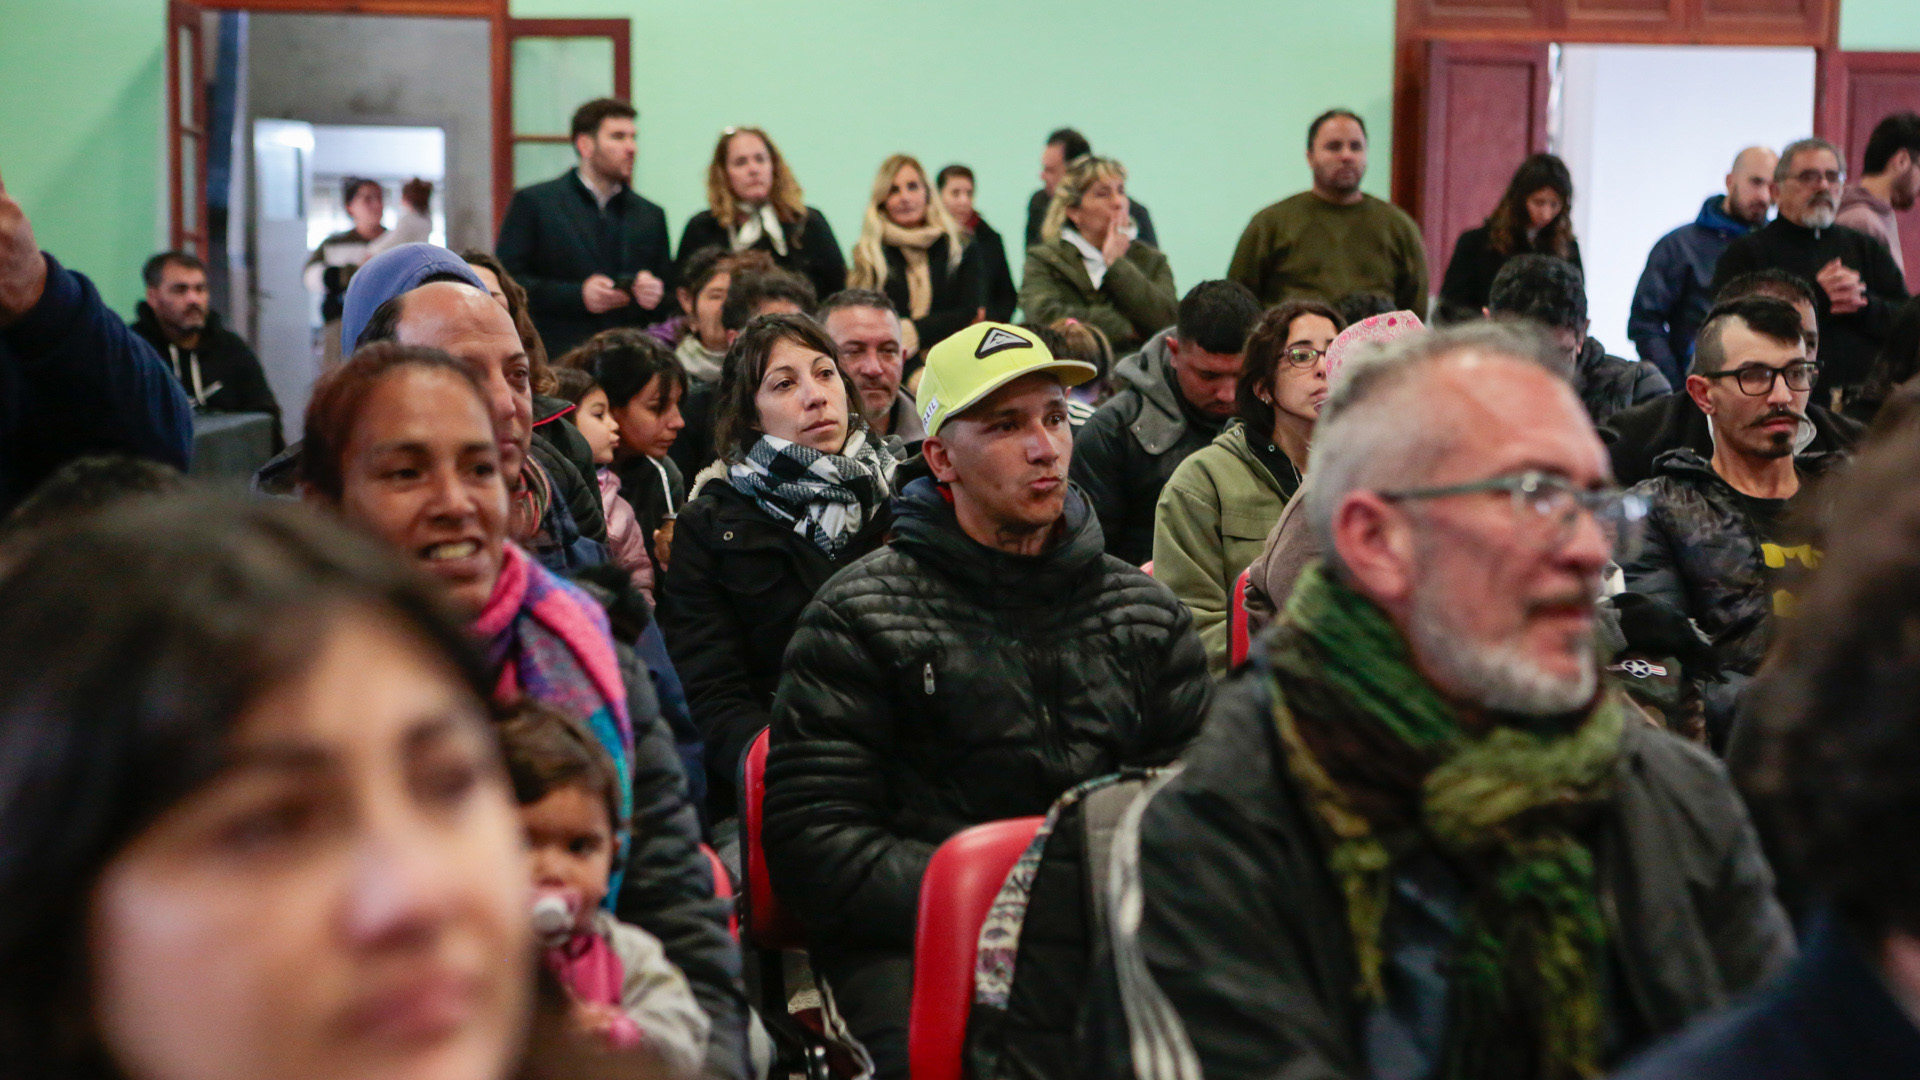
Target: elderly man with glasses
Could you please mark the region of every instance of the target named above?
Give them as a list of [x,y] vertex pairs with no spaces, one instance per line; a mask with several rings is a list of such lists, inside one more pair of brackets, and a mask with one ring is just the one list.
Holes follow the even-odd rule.
[[1775,619],[1792,615],[1796,596],[1821,557],[1814,523],[1804,509],[1815,480],[1841,456],[1837,453],[1794,452],[1808,424],[1809,398],[1821,367],[1809,360],[1804,322],[1790,305],[1772,298],[1756,296],[1717,306],[1703,323],[1685,390],[1710,422],[1713,446],[1710,459],[1691,448],[1672,449],[1655,459],[1653,476],[1633,488],[1649,505],[1645,541],[1638,555],[1622,564],[1628,589],[1666,602],[1690,617],[1712,642],[1728,680],[1705,688],[1709,732],[1717,745],[1723,740],[1738,694],[1766,654]]
[[1736,277],[1769,268],[1787,271],[1817,285],[1823,404],[1840,399],[1867,380],[1875,356],[1888,337],[1899,306],[1909,297],[1902,269],[1881,243],[1869,235],[1835,223],[1846,182],[1843,157],[1831,143],[1815,138],[1794,142],[1784,149],[1774,173],[1779,213],[1773,222],[1733,241],[1717,263],[1711,291],[1715,294]]
[[1793,944],[1747,816],[1723,772],[1697,749],[1652,727],[1599,675],[1594,626],[1603,570],[1635,538],[1639,501],[1612,484],[1606,454],[1550,343],[1516,327],[1485,323],[1399,341],[1343,370],[1317,424],[1307,514],[1327,556],[1307,569],[1275,625],[1256,643],[1251,667],[1226,682],[1180,773],[1144,797],[1121,823],[1113,853],[1109,957],[1099,964],[1082,1059],[1095,1076],[1139,1079],[1593,1077],[1780,969]]

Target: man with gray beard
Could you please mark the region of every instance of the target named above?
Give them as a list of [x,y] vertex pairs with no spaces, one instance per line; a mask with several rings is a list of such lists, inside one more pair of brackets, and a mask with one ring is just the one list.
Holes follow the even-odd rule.
[[1898,308],[1909,296],[1903,272],[1883,244],[1864,233],[1835,223],[1846,179],[1842,155],[1831,143],[1811,137],[1786,146],[1774,168],[1779,214],[1771,223],[1733,241],[1718,262],[1710,292],[1715,295],[1737,276],[1768,268],[1785,270],[1817,285],[1823,404],[1828,403],[1830,389],[1845,393],[1865,381],[1877,352],[1889,336]]
[[1255,644],[1251,666],[1221,687],[1204,731],[1175,776],[1140,800],[1122,823],[1112,851],[1110,953],[1098,969],[1084,1033],[1089,1073],[1114,1080],[1274,1078],[1593,1077],[1776,972],[1792,953],[1791,933],[1740,800],[1710,756],[1650,725],[1598,678],[1593,625],[1602,571],[1637,523],[1637,504],[1611,484],[1606,453],[1543,340],[1514,328],[1480,324],[1398,342],[1344,372],[1315,429],[1314,487],[1305,510],[1327,556],[1305,572],[1276,624]]

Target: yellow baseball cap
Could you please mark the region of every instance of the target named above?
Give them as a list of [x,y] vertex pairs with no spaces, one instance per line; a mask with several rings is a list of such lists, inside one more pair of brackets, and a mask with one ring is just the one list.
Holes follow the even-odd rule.
[[1013,380],[1035,372],[1048,372],[1057,376],[1063,386],[1075,386],[1097,377],[1097,367],[1084,361],[1056,359],[1040,339],[1024,329],[998,322],[979,322],[944,339],[929,349],[918,390],[918,402],[922,423],[929,436],[936,435],[945,422]]

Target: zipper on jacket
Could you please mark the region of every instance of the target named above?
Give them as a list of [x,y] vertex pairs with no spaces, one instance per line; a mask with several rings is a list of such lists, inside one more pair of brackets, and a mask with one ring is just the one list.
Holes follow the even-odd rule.
[[929,660],[923,667],[923,691],[925,695],[930,697],[934,695],[936,691],[935,676],[932,664]]

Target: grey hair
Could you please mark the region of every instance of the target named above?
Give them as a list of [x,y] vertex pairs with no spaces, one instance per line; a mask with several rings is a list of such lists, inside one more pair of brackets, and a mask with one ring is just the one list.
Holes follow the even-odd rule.
[[1430,474],[1432,463],[1443,455],[1459,433],[1452,419],[1420,405],[1410,392],[1439,362],[1465,354],[1496,355],[1542,368],[1565,382],[1571,378],[1571,361],[1540,329],[1524,321],[1482,321],[1416,335],[1358,353],[1344,364],[1315,425],[1306,510],[1327,565],[1344,570],[1333,540],[1333,516],[1350,492],[1417,486]]
[[1845,155],[1830,141],[1817,137],[1808,137],[1790,143],[1782,151],[1774,169],[1773,180],[1777,184],[1785,181],[1790,173],[1790,165],[1794,158],[1800,154],[1820,150],[1824,150],[1833,154],[1844,175],[1845,169]]

